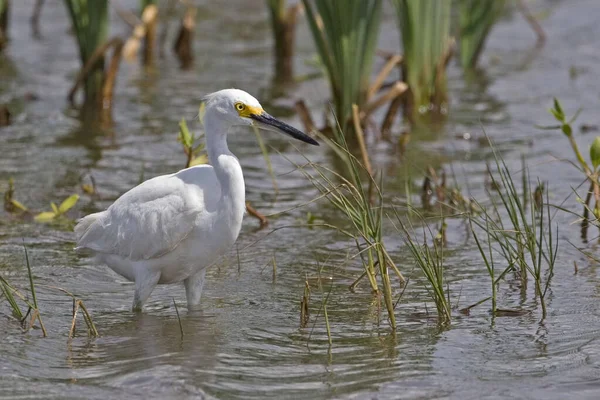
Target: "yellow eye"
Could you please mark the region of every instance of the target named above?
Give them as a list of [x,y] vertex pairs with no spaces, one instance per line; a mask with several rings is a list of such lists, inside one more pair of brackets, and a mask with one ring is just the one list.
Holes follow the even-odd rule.
[[246,107],[243,103],[239,103],[239,102],[235,104],[235,108],[239,111],[243,111]]

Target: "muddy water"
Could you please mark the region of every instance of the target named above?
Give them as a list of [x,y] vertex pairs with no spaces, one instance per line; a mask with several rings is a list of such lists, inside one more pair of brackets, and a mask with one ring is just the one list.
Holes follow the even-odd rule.
[[[354,262],[339,268],[351,244],[329,231],[296,227],[281,229],[267,236],[271,229],[304,223],[308,211],[333,223],[339,217],[324,203],[290,211],[272,219],[270,229],[258,230],[256,221],[247,217],[235,252],[209,272],[201,311],[188,314],[181,286],[158,286],[142,316],[129,312],[134,287],[115,274],[73,254],[73,235],[68,226],[49,226],[12,220],[6,213],[0,214],[0,272],[19,288],[27,288],[22,242],[29,248],[48,338],[42,338],[39,329],[22,334],[3,302],[0,307],[0,398],[309,398],[463,398],[597,398],[600,392],[600,314],[598,268],[566,241],[595,253],[598,246],[581,242],[572,216],[557,214],[560,242],[559,260],[549,292],[549,315],[543,324],[534,293],[511,281],[500,286],[499,303],[502,307],[533,311],[522,315],[492,319],[486,305],[474,308],[469,317],[456,313],[451,328],[440,329],[428,313],[433,309],[415,267],[398,234],[390,226],[385,237],[396,261],[411,279],[397,310],[398,330],[394,337],[384,325],[377,327],[377,308],[364,285],[353,295],[346,288],[361,271]],[[152,71],[125,64],[119,74],[114,127],[99,133],[81,126],[63,100],[78,67],[75,45],[68,33],[63,3],[51,0],[43,10],[41,40],[31,38],[28,22],[32,1],[14,2],[10,46],[0,57],[0,102],[8,102],[14,111],[14,125],[0,129],[0,183],[15,178],[17,198],[33,209],[41,209],[79,190],[81,174],[94,175],[100,196],[83,196],[72,217],[104,208],[141,179],[178,170],[184,161],[175,137],[179,118],[186,117],[192,129],[201,129],[193,121],[201,95],[216,89],[235,86],[268,98],[271,72],[269,30],[262,0],[252,7],[240,0],[218,7],[202,2],[195,46],[197,61],[193,70],[181,73],[169,50]],[[553,202],[562,202],[581,181],[576,170],[557,159],[571,156],[563,136],[534,129],[533,124],[549,122],[550,97],[558,95],[569,112],[585,107],[579,122],[597,126],[600,87],[598,46],[600,6],[595,0],[564,1],[531,1],[542,17],[549,41],[542,50],[533,49],[534,36],[520,15],[507,16],[494,28],[477,77],[464,77],[457,67],[450,67],[451,115],[443,130],[412,140],[407,157],[401,157],[392,146],[378,145],[374,162],[386,172],[385,184],[391,201],[403,201],[407,173],[418,184],[421,169],[429,163],[454,170],[464,190],[482,197],[487,147],[455,137],[466,132],[478,138],[483,123],[513,169],[519,169],[521,154],[526,154],[532,175],[548,181]],[[285,210],[314,198],[316,193],[302,175],[291,173],[292,167],[281,155],[272,156],[279,190],[276,195],[252,133],[243,131],[229,139],[244,168],[248,200],[265,214]],[[450,221],[447,272],[453,302],[464,307],[490,295],[488,280],[473,243],[466,239],[460,221]],[[90,309],[102,337],[87,340],[81,321],[77,338],[66,344],[72,303],[67,297],[43,285],[60,286],[78,295]],[[267,102],[274,114],[284,116],[295,98],[302,97],[319,113],[327,92],[324,80],[309,80],[289,90],[289,97]],[[314,54],[307,27],[299,26],[297,74],[312,71],[304,62]],[[306,276],[312,284],[311,322],[307,328],[299,328],[299,304]],[[381,49],[397,50],[397,32],[391,15],[386,18],[380,40]],[[323,295],[331,290],[328,306],[333,344],[330,350],[322,316],[315,321]],[[265,134],[266,141],[288,157],[300,159],[286,138]],[[321,149],[300,147],[318,161],[331,164],[331,155]],[[180,333],[172,298],[179,304],[184,337]],[[114,16],[112,34],[128,29]],[[583,149],[595,134],[580,135]],[[273,281],[271,259],[277,260],[277,277]],[[29,92],[38,96],[37,101],[26,101]],[[574,197],[565,204],[575,209]],[[321,267],[322,285],[317,284]]]

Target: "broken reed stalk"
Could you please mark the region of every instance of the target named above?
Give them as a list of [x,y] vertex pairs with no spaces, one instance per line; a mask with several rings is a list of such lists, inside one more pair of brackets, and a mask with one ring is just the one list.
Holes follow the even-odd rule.
[[108,70],[104,71],[104,66],[102,69],[102,82],[100,94],[100,102],[96,111],[102,111],[102,116],[110,119],[112,109],[113,93],[124,43],[122,39],[118,37],[114,37],[95,49],[79,73],[68,95],[68,101],[75,106],[75,96],[78,90],[82,87],[87,88],[89,84],[88,80],[92,78],[93,74],[97,73],[97,66],[98,62],[104,63],[105,54],[112,48],[113,53]]
[[536,34],[537,38],[537,46],[543,46],[546,40],[546,35],[543,29],[537,20],[529,10],[527,6],[523,0],[516,0],[517,7],[526,19],[529,24]]
[[297,17],[302,8],[302,3],[286,7],[286,0],[267,0],[267,4],[270,14],[274,43],[273,51],[275,66],[275,74],[274,81],[279,84],[292,82],[294,78],[293,69],[293,59],[295,40],[295,33],[297,21]]
[[6,45],[8,41],[8,28],[9,24],[10,4],[10,0],[0,0],[0,50],[2,50]]
[[307,280],[305,280],[303,296],[300,303],[300,327],[304,329],[307,325],[310,317],[309,309],[310,295],[311,293],[309,284]]
[[184,336],[184,332],[180,316],[177,305],[175,301],[174,296],[172,299],[174,307],[175,307],[176,314],[178,319],[178,323],[179,325],[181,338],[185,337]]
[[386,62],[369,88],[367,95],[367,100],[370,100],[381,88],[385,80],[389,75],[395,67],[401,64],[403,59],[401,55],[396,54],[389,57]]
[[156,48],[158,13],[158,8],[156,4],[156,0],[141,0],[140,4],[141,14],[141,19],[145,28],[143,58],[143,63],[147,66],[152,65],[155,59],[154,52]]
[[196,7],[190,3],[186,8],[186,10],[181,22],[181,26],[176,40],[174,44],[173,50],[177,56],[180,62],[180,67],[185,70],[191,68],[194,60],[192,44],[193,44],[193,36],[197,11]]
[[265,216],[261,213],[251,206],[250,202],[246,202],[246,209],[248,213],[249,214],[254,217],[258,219],[260,223],[260,227],[263,228],[267,226],[268,226],[269,222],[266,216]]

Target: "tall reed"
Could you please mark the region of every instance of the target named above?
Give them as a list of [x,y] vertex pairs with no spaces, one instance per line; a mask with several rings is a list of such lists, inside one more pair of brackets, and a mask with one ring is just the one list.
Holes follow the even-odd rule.
[[459,0],[459,37],[460,59],[461,65],[466,68],[471,68],[475,67],[489,33],[493,25],[498,19],[504,9],[506,4],[506,0]]
[[[64,0],[70,15],[74,33],[77,41],[82,65],[85,66],[92,57],[97,48],[107,40],[108,30],[108,0]],[[104,57],[98,57],[87,74],[83,84],[85,96],[84,104],[86,108],[98,109],[102,107],[102,91],[104,79]]]
[[447,99],[446,65],[451,53],[452,42],[450,36],[450,23],[451,1],[429,0],[392,0],[396,10],[397,20],[404,52],[404,58],[402,66],[403,77],[409,88],[409,93],[405,101],[405,113],[411,120],[416,121],[419,114],[425,113],[432,109],[439,112]]
[[372,67],[380,25],[382,0],[303,0],[310,29],[329,82],[336,115],[344,133],[352,132],[351,118],[352,114],[352,105],[356,104],[362,111],[366,105]]

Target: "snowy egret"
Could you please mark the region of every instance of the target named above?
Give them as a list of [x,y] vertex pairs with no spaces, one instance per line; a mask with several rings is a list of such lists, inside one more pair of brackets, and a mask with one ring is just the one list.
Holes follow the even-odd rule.
[[112,270],[136,284],[132,310],[139,311],[157,284],[184,282],[189,309],[199,305],[207,266],[211,265],[233,245],[239,234],[245,209],[245,186],[240,162],[228,149],[226,138],[231,126],[256,126],[260,128],[281,132],[312,145],[319,145],[311,137],[269,115],[255,98],[243,91],[235,89],[225,89],[203,97],[205,108],[203,119],[207,152],[210,164],[191,167],[173,174],[160,176],[146,181],[123,194],[107,210],[89,215],[81,219],[76,226],[77,250],[87,249],[93,253],[97,262],[108,265]]

